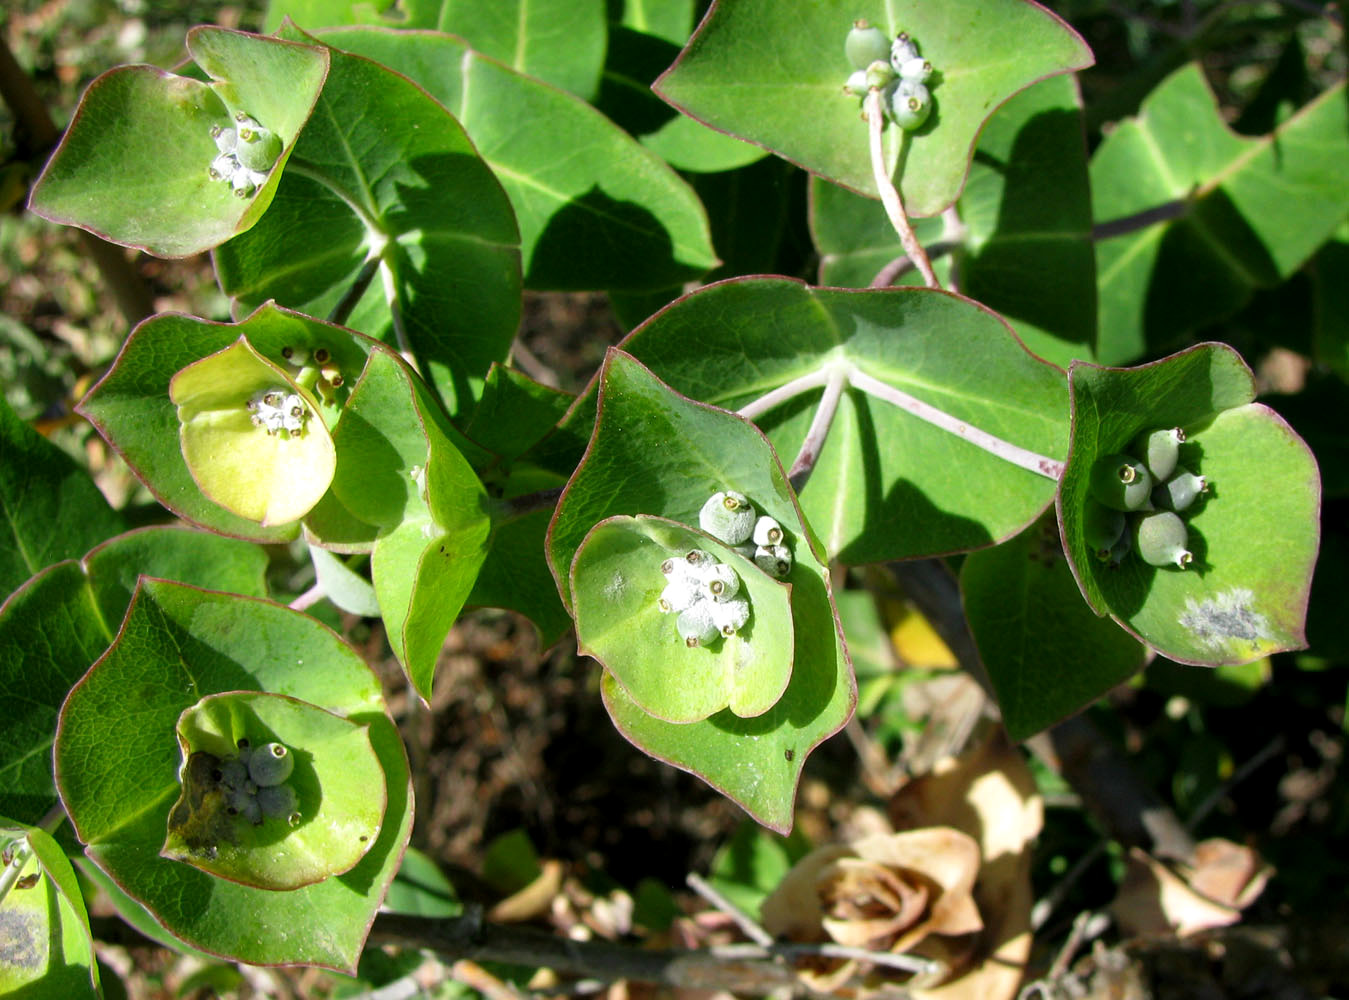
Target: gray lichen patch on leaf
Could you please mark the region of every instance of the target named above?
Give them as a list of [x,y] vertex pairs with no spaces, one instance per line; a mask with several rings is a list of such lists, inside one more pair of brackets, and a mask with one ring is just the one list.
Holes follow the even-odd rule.
[[1254,610],[1254,594],[1249,589],[1233,588],[1203,601],[1186,598],[1186,609],[1177,620],[1202,643],[1215,651],[1244,652],[1243,643],[1259,645],[1275,638],[1266,617]]

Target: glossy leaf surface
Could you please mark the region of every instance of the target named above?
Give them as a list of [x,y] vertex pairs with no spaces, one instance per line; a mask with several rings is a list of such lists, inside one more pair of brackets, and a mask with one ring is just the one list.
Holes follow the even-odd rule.
[[[779,700],[790,678],[794,652],[789,590],[731,548],[688,526],[647,516],[617,517],[603,520],[586,536],[573,561],[570,574],[577,626],[578,651],[598,660],[643,711],[672,723],[696,722],[726,708],[741,718],[761,715]],[[751,617],[747,625],[733,635],[691,648],[676,630],[676,614],[663,612],[657,602],[669,581],[660,568],[666,559],[680,560],[693,549],[707,551],[736,574],[741,585],[735,599],[747,601]]]
[[183,581],[204,587],[260,597],[265,596],[266,553],[252,544],[180,528],[154,527],[128,532],[94,549],[80,562],[69,560],[49,567],[27,582],[0,609],[0,761],[0,813],[34,824],[56,803],[50,752],[59,709],[69,690],[113,640],[140,574]]
[[790,828],[795,787],[805,758],[814,747],[845,724],[855,701],[855,686],[817,542],[808,531],[771,446],[751,424],[731,414],[681,397],[629,356],[612,348],[600,376],[600,413],[589,448],[559,504],[549,531],[549,562],[566,601],[572,601],[566,572],[588,532],[599,522],[615,515],[653,514],[686,524],[697,523],[702,504],[717,490],[732,489],[747,495],[759,511],[775,517],[790,537],[795,561],[789,576],[795,660],[787,689],[769,711],[745,720],[726,710],[689,725],[665,722],[639,708],[612,677],[605,682],[605,703],[619,730],[644,752],[694,773],[736,801],[761,822],[776,829]]
[[[58,788],[88,855],[175,935],[202,950],[257,964],[301,962],[352,971],[384,889],[393,878],[410,829],[409,775],[401,741],[385,712],[378,679],[339,637],[307,616],[269,603],[157,581],[143,581],[114,645],[72,691],[63,709],[55,749]],[[383,826],[361,861],[345,874],[287,892],[272,892],[218,879],[188,865],[159,857],[171,809],[178,797],[180,752],[174,730],[181,714],[205,696],[230,691],[264,691],[306,701],[368,727],[387,797]]]
[[[253,225],[265,212],[277,188],[284,163],[323,86],[328,67],[327,53],[316,47],[212,27],[199,27],[188,34],[188,49],[197,64],[213,78],[210,84],[143,65],[119,67],[102,75],[88,89],[66,135],[34,189],[29,207],[47,219],[84,228],[112,241],[165,257],[189,256],[215,246]],[[284,141],[285,147],[264,184],[247,198],[236,197],[230,183],[208,177],[208,168],[219,152],[210,132],[213,126],[231,127],[235,112],[248,113]]]
[[[162,855],[228,880],[263,889],[292,890],[350,870],[376,840],[385,809],[382,768],[370,743],[368,726],[292,698],[260,693],[226,693],[206,696],[182,713],[176,727],[183,763],[180,769],[181,794],[170,815]],[[285,746],[295,768],[282,783],[296,793],[295,817],[262,815],[256,824],[239,812],[218,776],[222,762],[239,758],[240,744],[257,749],[274,742]]]
[[243,335],[257,352],[273,364],[284,365],[283,348],[302,350],[327,349],[350,384],[361,370],[372,347],[371,341],[345,330],[268,304],[237,324],[221,324],[172,313],[154,317],[136,327],[110,370],[81,403],[79,410],[94,424],[165,506],[187,520],[219,532],[260,541],[278,541],[295,535],[295,525],[265,527],[226,509],[208,499],[195,482],[179,445],[180,421],[170,394],[170,383],[177,371],[228,347]]
[[[1053,460],[1067,451],[1067,399],[1063,372],[1030,356],[998,318],[965,298],[924,289],[819,290],[784,278],[750,278],[715,284],[680,299],[631,334],[621,346],[681,393],[734,411],[795,379],[824,372],[831,366],[853,368],[964,422]],[[845,389],[828,438],[801,496],[802,508],[830,554],[852,564],[977,548],[1015,534],[1052,500],[1054,480],[1017,467],[895,406],[854,389]],[[755,418],[780,454],[795,455],[800,448],[823,390],[812,388]],[[579,403],[567,420],[581,422],[583,411]]]
[[57,447],[20,419],[5,400],[0,399],[0,448],[5,456],[0,468],[0,592],[8,594],[45,567],[65,559],[77,557],[102,540],[118,532],[123,526],[122,519],[108,504],[88,473]]
[[718,262],[710,241],[707,217],[695,193],[674,171],[584,101],[527,77],[475,52],[455,37],[430,33],[411,34],[372,29],[323,32],[322,39],[335,47],[373,59],[415,80],[455,115],[506,191],[519,224],[525,285],[533,289],[593,289],[640,290],[668,287],[699,276]]
[[310,123],[301,136],[270,211],[253,229],[216,250],[215,261],[222,288],[247,310],[269,299],[319,316],[328,315],[356,288],[368,261],[378,272],[349,307],[346,325],[414,352],[454,410],[468,406],[492,362],[505,359],[519,316],[519,237],[508,199],[458,122],[438,103],[408,79],[364,58],[330,50],[330,75]]
[[[884,136],[886,163],[896,177],[908,212],[919,217],[937,214],[960,194],[979,130],[996,107],[1040,78],[1088,66],[1093,59],[1085,43],[1063,22],[1040,5],[1014,0],[974,4],[927,4],[889,0],[785,4],[767,0],[717,1],[677,62],[655,85],[660,96],[703,122],[762,145],[817,174],[875,197],[865,124],[858,120],[858,100],[843,93],[843,85],[853,69],[844,54],[844,40],[854,20],[864,18],[891,37],[905,30],[936,71],[930,84],[934,110],[926,124],[901,142],[904,133],[892,124]],[[895,169],[902,157],[902,175]]]
[[1112,364],[1128,362],[1148,352],[1171,347],[1185,332],[1234,312],[1248,300],[1254,288],[1273,285],[1299,269],[1347,215],[1343,192],[1349,183],[1349,110],[1343,83],[1329,89],[1264,137],[1243,137],[1229,130],[1197,63],[1173,73],[1146,99],[1138,116],[1120,123],[1094,154],[1090,169],[1094,217],[1102,227],[1143,215],[1127,233],[1097,242],[1100,289],[1100,360]]
[[[1110,369],[1079,363],[1069,371],[1073,403],[1073,441],[1057,504],[1063,538],[1079,587],[1098,614],[1109,613],[1135,635],[1174,660],[1209,665],[1244,662],[1305,644],[1304,625],[1311,572],[1319,541],[1320,479],[1314,458],[1300,438],[1271,410],[1255,402],[1251,374],[1231,347],[1208,344],[1135,369]],[[1187,439],[1180,452],[1180,465],[1207,478],[1210,489],[1184,515],[1194,561],[1187,569],[1153,568],[1131,553],[1115,567],[1092,556],[1083,535],[1083,515],[1092,468],[1100,456],[1126,452],[1140,431],[1176,426],[1184,429]]]
[[1082,598],[1063,552],[1055,519],[1050,514],[1014,539],[1000,546],[970,554],[961,567],[960,582],[963,605],[981,659],[992,682],[1007,732],[1015,740],[1024,740],[1095,701],[1143,667],[1146,650],[1110,619],[1097,617]]

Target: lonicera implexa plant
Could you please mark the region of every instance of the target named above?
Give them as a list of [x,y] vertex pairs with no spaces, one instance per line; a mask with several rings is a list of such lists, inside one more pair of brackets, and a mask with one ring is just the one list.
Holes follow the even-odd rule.
[[[1310,447],[1258,394],[1248,362],[1206,331],[1315,259],[1333,289],[1349,164],[1343,83],[1291,109],[1259,135],[1229,130],[1195,62],[1166,74],[1088,150],[1089,108],[1074,75],[1093,65],[1092,49],[1063,18],[1030,0],[715,0],[695,25],[694,6],[538,0],[518,23],[483,15],[494,3],[409,3],[397,13],[337,0],[273,0],[264,33],[201,25],[188,32],[184,67],[117,66],[92,82],[29,194],[33,214],[166,259],[209,252],[230,321],[166,311],[138,323],[77,408],[178,524],[127,529],[84,474],[6,413],[3,498],[16,542],[2,556],[8,600],[0,611],[1,809],[9,834],[0,905],[51,946],[0,969],[0,985],[98,991],[88,921],[73,868],[112,890],[120,913],[177,946],[253,965],[312,965],[353,973],[409,843],[414,807],[410,762],[376,676],[344,638],[301,609],[316,599],[379,621],[415,697],[429,704],[441,646],[466,607],[508,608],[595,661],[604,708],[633,749],[700,777],[768,830],[789,834],[806,762],[858,709],[856,568],[940,559],[958,573],[966,625],[1006,733],[1022,741],[1081,711],[1159,656],[1206,671],[1305,648],[1311,576],[1321,540],[1322,479]],[[525,292],[607,291],[631,329],[577,395],[552,390],[511,363]],[[770,274],[771,244],[739,260],[708,205],[713,179],[766,168],[806,172],[816,273]],[[645,39],[669,51],[642,116],[627,114],[604,85],[609,60]],[[297,608],[273,600],[263,569],[279,544],[314,561],[316,588]],[[961,873],[942,934],[969,934],[989,924]],[[1346,324],[1323,318],[1317,349],[1342,376]],[[34,856],[52,906],[11,910]],[[936,838],[977,865],[977,837]],[[830,990],[857,970],[844,962],[813,986]]]

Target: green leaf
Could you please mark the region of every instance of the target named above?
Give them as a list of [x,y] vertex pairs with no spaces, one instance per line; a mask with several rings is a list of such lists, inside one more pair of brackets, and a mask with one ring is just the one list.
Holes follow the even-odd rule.
[[788,838],[780,837],[752,824],[742,823],[718,851],[712,861],[708,881],[745,912],[757,918],[761,901],[775,888],[794,864],[809,852],[811,845],[805,835],[798,831]]
[[843,84],[853,70],[844,53],[844,41],[854,19],[865,18],[892,37],[905,30],[936,71],[929,84],[934,110],[926,125],[909,136],[891,124],[883,135],[886,162],[892,171],[902,157],[901,194],[910,215],[933,216],[952,203],[960,193],[980,128],[996,107],[1040,78],[1089,66],[1093,58],[1085,43],[1058,17],[1038,5],[1017,0],[963,4],[925,4],[900,0],[784,4],[770,0],[717,1],[674,66],[654,86],[661,97],[702,122],[765,146],[810,171],[863,193],[878,196],[870,164],[866,126],[858,118],[858,101],[843,94]]
[[1349,382],[1349,241],[1338,239],[1328,242],[1318,253],[1310,268],[1314,284],[1315,305],[1313,338],[1316,359],[1327,366],[1344,382]]
[[[58,788],[88,856],[174,935],[196,948],[255,964],[306,963],[353,971],[372,917],[395,872],[410,830],[409,774],[401,742],[385,711],[377,677],[334,633],[305,615],[269,603],[146,579],[138,590],[116,642],[71,693],[62,712],[54,751]],[[229,691],[261,691],[305,701],[365,726],[380,763],[387,800],[382,827],[362,860],[346,874],[287,892],[267,891],[212,877],[194,867],[159,857],[171,810],[178,796],[180,755],[174,731],[180,716],[205,696]]]
[[1090,166],[1094,218],[1104,228],[1135,217],[1144,225],[1096,243],[1100,289],[1100,360],[1115,365],[1172,345],[1187,332],[1232,313],[1249,299],[1253,288],[1271,286],[1299,269],[1347,215],[1342,193],[1349,182],[1349,115],[1343,83],[1329,89],[1265,137],[1235,135],[1226,125],[1198,64],[1190,64],[1168,77],[1144,103],[1139,116],[1120,123],[1097,149]]
[[471,467],[451,442],[439,408],[422,384],[394,355],[379,351],[373,355],[348,404],[336,436],[338,461],[333,490],[344,506],[364,521],[381,527],[372,558],[373,584],[391,645],[420,694],[429,700],[436,661],[444,640],[470,592],[486,554],[491,522],[486,510],[486,494]]
[[468,48],[461,40],[445,35],[355,29],[323,33],[324,42],[375,60],[418,82],[457,117],[509,196],[519,224],[526,286],[533,289],[594,289],[642,290],[676,285],[699,276],[717,264],[705,213],[695,193],[675,172],[584,101],[544,85]]
[[[76,225],[112,241],[164,257],[186,257],[215,246],[253,225],[269,207],[289,152],[317,100],[328,69],[327,53],[312,46],[213,27],[199,27],[188,33],[188,52],[215,82],[205,83],[147,66],[123,66],[101,75],[86,92],[69,129],[36,185],[29,204],[34,212],[55,222]],[[285,147],[265,183],[247,198],[236,197],[230,184],[207,176],[218,151],[210,129],[232,126],[234,112],[247,112],[283,140]]]
[[[1092,356],[1095,340],[1095,273],[1080,96],[1074,79],[1062,75],[1039,82],[1011,99],[994,114],[980,136],[966,185],[957,206],[964,229],[960,236],[949,236],[939,220],[920,220],[915,228],[919,238],[929,250],[954,238],[962,292],[1003,316],[1030,350],[1057,365]],[[812,232],[821,256],[820,283],[863,288],[904,252],[880,204],[816,178],[812,180]],[[949,255],[933,261],[941,278],[949,273]],[[908,284],[921,283],[921,276],[912,268],[899,279]]]
[[[161,856],[189,864],[212,875],[257,888],[279,890],[297,889],[352,869],[376,839],[386,806],[381,765],[370,744],[368,726],[294,699],[270,694],[230,693],[206,696],[182,713],[176,726],[183,762],[179,772],[182,792],[170,816]],[[293,820],[264,813],[255,824],[240,811],[219,770],[226,761],[240,761],[240,745],[261,748],[272,742],[284,745],[295,765],[282,784],[294,791],[297,802]]]
[[345,324],[415,354],[453,411],[468,406],[492,362],[504,360],[517,327],[520,306],[519,237],[507,197],[459,124],[444,108],[413,82],[367,59],[330,50],[331,70],[313,117],[299,139],[271,209],[255,228],[217,249],[215,263],[223,290],[248,309],[270,299],[317,316],[350,309]]
[[415,848],[409,847],[405,853],[397,874],[384,902],[384,907],[391,912],[438,918],[457,917],[464,911],[456,890],[430,857]]
[[[265,527],[226,509],[205,496],[194,479],[180,447],[180,421],[169,391],[174,374],[199,360],[224,349],[244,336],[252,348],[273,364],[288,367],[281,350],[286,347],[309,353],[318,348],[327,349],[350,385],[375,344],[350,331],[267,304],[238,324],[220,324],[173,313],[154,317],[136,326],[111,369],[77,408],[117,450],[164,505],[183,518],[219,532],[265,542],[281,541],[296,535],[294,524]],[[337,389],[336,400],[341,401],[349,390]]]
[[475,443],[507,460],[519,458],[557,425],[574,399],[572,395],[535,381],[517,370],[494,364],[487,377],[482,398],[463,434]]
[[4,456],[0,471],[0,593],[8,594],[45,566],[83,554],[89,548],[122,529],[122,517],[112,510],[85,470],[19,418],[4,399],[0,397],[0,445]]
[[[227,510],[267,527],[297,521],[327,492],[337,462],[331,437],[318,412],[320,403],[279,366],[265,359],[241,336],[233,345],[182,368],[170,381],[169,396],[178,408],[182,453],[191,474],[205,496]],[[299,423],[294,429],[265,427],[258,423],[262,407],[277,411],[290,406],[285,418]]]
[[77,856],[74,860],[80,875],[94,885],[121,918],[146,937],[179,954],[190,955],[206,963],[217,961],[214,956],[193,948],[171,935],[156,921],[145,907],[128,895],[101,869],[86,858]]
[[0,816],[0,843],[24,855],[17,884],[0,901],[0,992],[13,997],[57,996],[75,998],[100,996],[98,974],[88,916],[71,861],[49,834],[39,827],[11,828],[10,821]]
[[652,93],[651,84],[675,59],[689,35],[691,20],[676,38],[663,39],[634,28],[611,26],[606,66],[596,106],[653,152],[677,169],[694,172],[712,172],[735,169],[762,159],[768,152],[763,148],[711,128],[688,116],[680,114]]
[[366,0],[272,0],[266,21],[270,31],[278,29],[286,15],[306,29],[352,25],[374,25],[396,29],[433,29],[461,36],[473,49],[516,70],[588,99],[594,94],[604,58],[606,38],[605,6],[603,0],[499,0],[486,4],[465,0],[402,0],[397,4],[373,4]]
[[[1301,439],[1270,409],[1249,401],[1255,396],[1250,372],[1231,348],[1209,343],[1137,369],[1110,369],[1075,363],[1068,376],[1073,400],[1073,440],[1057,503],[1065,548],[1081,591],[1098,614],[1108,613],[1131,632],[1173,660],[1206,665],[1242,662],[1305,645],[1304,624],[1311,573],[1319,541],[1320,482],[1315,460]],[[1183,514],[1195,560],[1187,569],[1153,568],[1131,552],[1116,566],[1095,558],[1084,536],[1083,513],[1090,491],[1091,471],[1100,457],[1125,452],[1141,431],[1178,426],[1186,433],[1179,464],[1207,478],[1210,490]]]
[[316,581],[326,597],[337,607],[349,613],[369,617],[378,617],[379,606],[371,583],[365,577],[349,568],[342,560],[326,550],[311,544],[308,550],[315,569]]
[[963,606],[981,658],[991,679],[1007,731],[1014,740],[1024,740],[1090,704],[1143,668],[1146,649],[1109,619],[1097,617],[1083,601],[1061,547],[1055,518],[1047,516],[1006,544],[968,555],[961,568],[960,579]]
[[694,0],[623,0],[621,25],[633,31],[661,38],[678,46],[686,41],[694,25],[696,12]]
[[[1030,355],[997,317],[960,296],[925,289],[819,290],[786,278],[749,278],[709,286],[679,300],[630,335],[621,345],[679,392],[734,411],[798,378],[854,370],[918,399],[964,423],[1051,459],[1067,453],[1067,402],[1062,372]],[[1053,499],[1053,480],[1016,466],[892,405],[852,388],[845,390],[823,451],[801,493],[801,507],[830,555],[850,564],[980,548],[1017,533]],[[823,390],[809,389],[754,418],[781,455],[798,453]],[[568,420],[580,420],[580,404]]]
[[25,584],[0,607],[0,812],[23,822],[36,823],[56,801],[50,752],[59,709],[70,689],[112,641],[140,574],[189,582],[199,586],[265,597],[266,553],[251,544],[180,528],[150,527],[123,534],[87,553],[82,563],[71,560],[50,566]]
[[679,724],[662,721],[642,710],[611,675],[604,683],[605,704],[620,731],[644,752],[692,772],[739,803],[759,821],[777,830],[791,828],[793,797],[803,762],[813,748],[844,725],[855,703],[855,685],[832,601],[829,578],[818,542],[806,527],[776,455],[761,433],[746,420],[677,395],[626,354],[612,348],[600,375],[600,413],[586,457],[568,484],[549,529],[549,563],[566,603],[573,600],[566,573],[586,536],[597,523],[615,515],[651,514],[687,524],[697,523],[700,508],[715,491],[731,489],[747,495],[759,511],[776,518],[792,541],[794,564],[788,576],[795,657],[788,688],[768,712],[745,720],[727,709],[699,722]]
[[[726,708],[739,717],[755,717],[770,709],[781,698],[792,672],[793,642],[789,589],[760,570],[752,561],[712,537],[681,524],[647,516],[607,518],[592,529],[576,553],[570,573],[577,627],[578,652],[594,657],[623,686],[628,696],[645,712],[671,723],[696,722]],[[752,619],[746,627],[714,643],[688,647],[675,628],[675,615],[663,612],[657,602],[669,581],[662,572],[662,563],[696,549],[705,550],[734,571],[741,583],[737,599],[748,601]]]
[[[488,553],[466,603],[470,605],[513,609],[529,618],[538,630],[542,649],[553,645],[572,626],[572,619],[562,604],[545,556],[548,526],[553,512],[552,507],[543,507],[522,515],[494,514]],[[560,487],[562,481],[549,478],[552,488]],[[511,489],[507,497],[517,493]]]

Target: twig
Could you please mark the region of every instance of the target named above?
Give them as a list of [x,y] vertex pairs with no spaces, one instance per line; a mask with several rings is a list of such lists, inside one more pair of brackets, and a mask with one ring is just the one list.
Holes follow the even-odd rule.
[[287,605],[291,610],[300,611],[305,611],[327,596],[321,584],[317,582],[294,599]]
[[[933,288],[941,288],[930,261],[910,224],[899,193],[890,176],[890,171],[885,162],[882,134],[884,120],[879,89],[873,88],[868,92],[864,105],[868,127],[870,156],[873,176],[888,217],[896,231],[905,250],[923,276],[926,286]],[[902,132],[901,142],[906,141],[907,132]]]
[[814,467],[826,441],[835,416],[842,391],[848,382],[850,366],[836,366],[829,369],[824,391],[808,430],[788,473],[788,478],[795,490],[800,492]]
[[1224,782],[1214,789],[1194,809],[1184,825],[1189,830],[1194,831],[1199,825],[1218,804],[1230,795],[1235,786],[1245,780],[1268,760],[1285,749],[1285,741],[1283,735],[1279,734],[1269,741],[1265,746],[1233,772]]
[[929,974],[939,969],[939,963],[912,955],[883,952],[826,943],[813,944],[783,944],[776,946],[775,951],[792,957],[817,955],[827,957],[868,962],[872,964],[897,969],[913,974]]
[[495,523],[514,520],[535,512],[556,507],[564,488],[560,486],[547,488],[497,501],[497,515],[493,519]]
[[[892,260],[879,270],[868,287],[877,288],[890,287],[900,277],[916,267],[910,256],[904,255]],[[927,251],[930,259],[938,259],[952,252],[962,244],[959,240],[943,240],[933,244]]]
[[1064,463],[1038,454],[1005,441],[929,405],[908,394],[857,369],[849,372],[849,381],[852,386],[902,409],[923,420],[941,428],[1002,459],[1029,471],[1057,481],[1063,475]]
[[773,946],[773,938],[764,928],[707,882],[695,873],[689,873],[686,877],[686,884],[717,909],[731,918],[745,936],[761,946],[768,947]]

